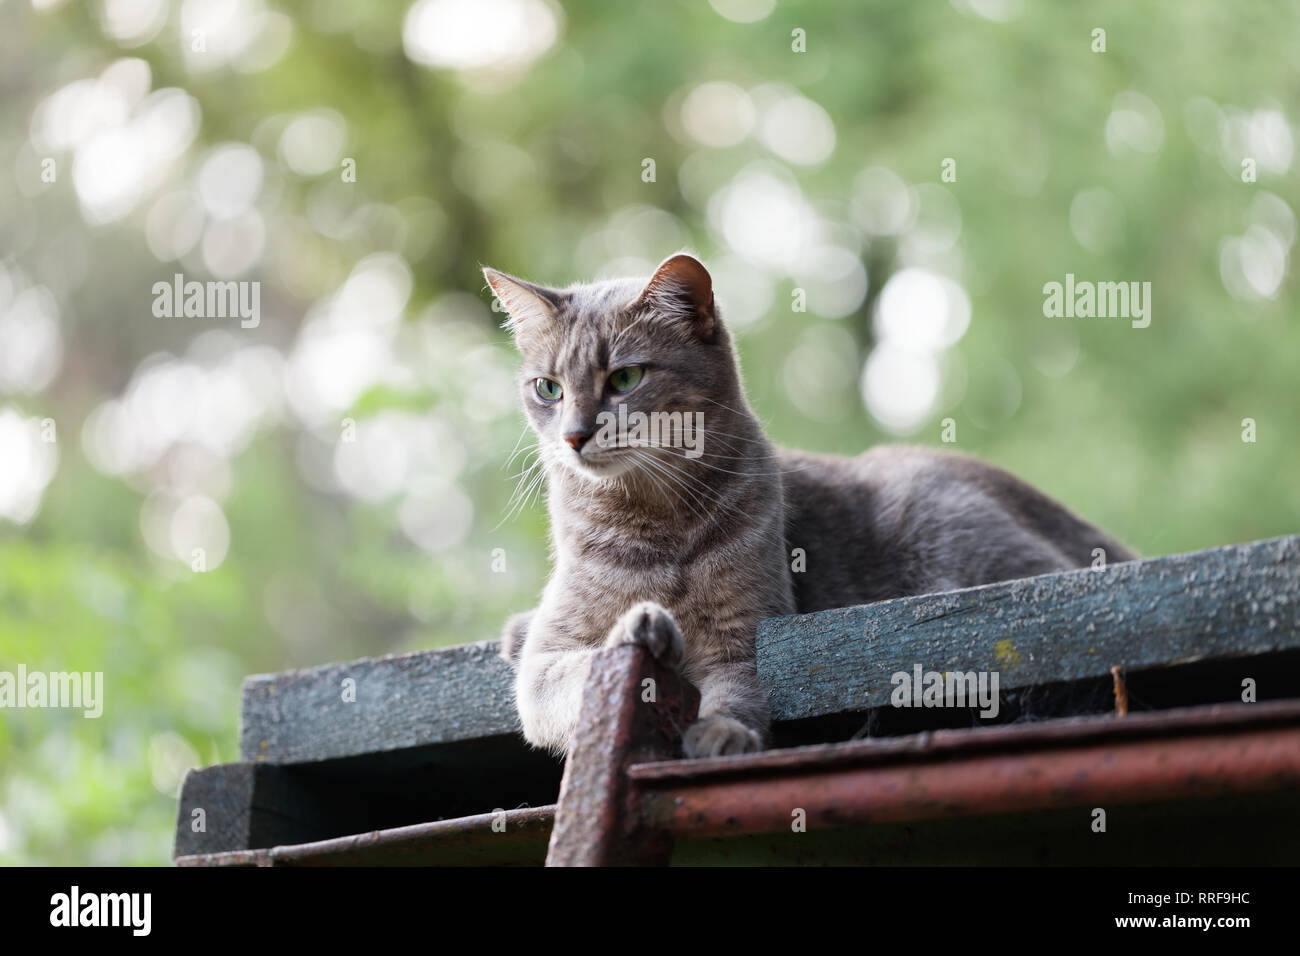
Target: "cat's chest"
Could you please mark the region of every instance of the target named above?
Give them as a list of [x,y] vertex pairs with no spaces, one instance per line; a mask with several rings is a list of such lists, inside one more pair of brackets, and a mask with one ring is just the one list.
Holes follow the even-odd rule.
[[600,564],[590,562],[570,568],[559,581],[564,602],[577,614],[591,619],[591,623],[601,623],[627,608],[640,601],[651,600],[666,606],[675,605],[694,598],[691,576],[686,567],[673,563],[634,563]]
[[670,610],[684,628],[714,629],[718,622],[747,621],[761,613],[781,612],[789,605],[789,582],[775,519],[759,507],[727,521],[621,523],[615,526],[573,523],[556,529],[559,560],[548,589],[548,605],[556,611],[551,620],[584,643],[597,643],[629,608],[642,601],[652,601]]
[[755,616],[759,607],[768,605],[767,591],[774,576],[756,573],[756,563],[714,553],[689,561],[621,561],[615,564],[588,563],[570,567],[556,579],[553,597],[560,617],[579,635],[593,642],[592,635],[604,636],[626,610],[642,601],[652,601],[670,610],[685,629],[722,619]]

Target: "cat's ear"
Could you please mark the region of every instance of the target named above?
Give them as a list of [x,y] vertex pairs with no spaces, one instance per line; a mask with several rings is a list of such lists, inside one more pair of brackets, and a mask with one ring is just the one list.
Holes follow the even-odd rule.
[[670,317],[688,322],[697,336],[705,342],[714,340],[717,324],[717,318],[710,274],[699,260],[687,253],[679,253],[665,259],[656,270],[637,300],[638,304],[642,304]]
[[549,321],[554,315],[557,307],[556,292],[488,267],[483,267],[483,275],[497,299],[508,314],[507,326],[516,334],[531,331],[537,326]]

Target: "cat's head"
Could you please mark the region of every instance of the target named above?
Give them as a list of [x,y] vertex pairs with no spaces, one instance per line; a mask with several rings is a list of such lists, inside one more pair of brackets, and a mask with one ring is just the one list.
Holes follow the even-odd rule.
[[[682,253],[667,258],[648,279],[614,279],[560,289],[547,288],[485,267],[486,280],[509,317],[508,324],[521,354],[520,396],[544,461],[592,480],[612,479],[633,471],[649,456],[682,455],[704,436],[671,432],[671,422],[705,423],[739,400],[737,373],[730,340],[718,314],[709,273],[695,257]],[[665,429],[638,432],[636,424],[652,422],[654,414]]]

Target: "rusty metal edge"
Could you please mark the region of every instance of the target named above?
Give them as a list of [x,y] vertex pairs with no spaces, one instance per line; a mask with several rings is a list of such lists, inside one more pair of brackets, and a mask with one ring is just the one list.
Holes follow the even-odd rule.
[[919,821],[938,818],[1021,813],[1054,809],[1168,801],[1218,795],[1300,790],[1300,726],[1281,726],[1178,738],[1120,739],[1073,748],[993,754],[969,754],[927,764],[825,767],[814,764],[768,765],[766,777],[755,774],[727,779],[638,779],[644,823],[686,838],[789,832],[797,811],[803,811],[807,829]]
[[[681,756],[681,734],[694,719],[699,707],[699,692],[679,674],[658,661],[642,646],[622,645],[602,649],[593,655],[584,687],[578,724],[566,762],[546,862],[546,866],[621,866],[666,864],[671,857],[671,840],[661,832],[643,828],[626,770],[632,764]],[[643,697],[644,687],[656,688],[649,701]]]
[[992,727],[930,731],[905,736],[802,746],[747,755],[690,760],[670,760],[629,766],[627,776],[639,786],[654,786],[675,781],[695,782],[711,778],[735,778],[798,769],[825,770],[841,767],[933,760],[953,755],[983,752],[1011,752],[1036,748],[1082,746],[1095,741],[1152,738],[1214,733],[1237,728],[1300,725],[1300,699],[1247,704],[1241,703],[1211,705],[1135,714],[1120,719],[1113,716],[1091,716]]
[[541,840],[548,839],[554,821],[555,805],[518,809],[373,831],[305,843],[264,848],[175,857],[174,864],[181,867],[207,867],[220,866],[239,867],[289,865],[306,861],[319,861],[353,852],[382,848],[443,848],[473,844],[482,839],[500,839],[502,835],[492,829],[493,822],[504,818],[506,833],[529,836]]

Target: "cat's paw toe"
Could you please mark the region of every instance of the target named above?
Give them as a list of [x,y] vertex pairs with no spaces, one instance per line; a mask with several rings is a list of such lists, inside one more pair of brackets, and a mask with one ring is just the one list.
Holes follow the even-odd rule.
[[683,740],[683,753],[688,758],[713,757],[756,752],[763,749],[763,741],[759,733],[737,720],[721,715],[714,715],[700,720],[688,729]]
[[655,658],[670,667],[675,668],[679,666],[684,656],[684,642],[680,629],[670,613],[661,606],[653,602],[646,601],[635,605],[622,616],[606,641],[607,647],[633,643],[647,648]]

